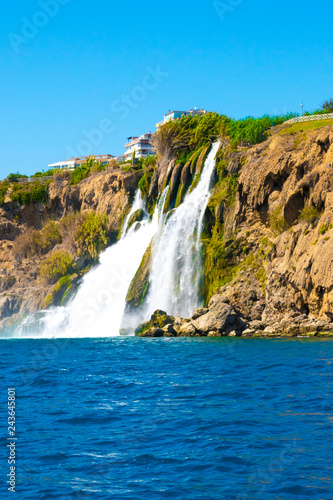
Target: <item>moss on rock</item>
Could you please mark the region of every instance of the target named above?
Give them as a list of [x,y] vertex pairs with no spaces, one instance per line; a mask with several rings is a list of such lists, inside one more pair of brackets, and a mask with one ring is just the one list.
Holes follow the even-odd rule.
[[142,209],[138,209],[132,214],[128,222],[128,229],[136,222],[141,222],[144,218],[144,210]]
[[[160,310],[156,310],[152,315],[149,321],[142,323],[136,328],[135,333],[136,336],[150,336],[146,333],[150,330],[159,330],[166,326],[174,323],[175,319],[174,317],[170,316],[164,311]],[[163,336],[163,331],[161,335],[157,336]],[[151,335],[152,337],[156,335]]]
[[151,248],[152,244],[151,242],[143,257],[140,265],[129,287],[126,299],[127,305],[127,310],[135,309],[141,306],[148,292],[149,286],[149,276],[152,258],[151,253]]

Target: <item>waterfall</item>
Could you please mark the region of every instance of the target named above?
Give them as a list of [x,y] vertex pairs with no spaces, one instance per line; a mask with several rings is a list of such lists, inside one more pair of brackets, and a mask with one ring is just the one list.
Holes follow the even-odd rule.
[[[207,158],[197,186],[185,196],[184,202],[175,210],[163,216],[163,211],[168,189],[164,191],[150,221],[139,191],[136,194],[131,210],[125,220],[120,240],[103,252],[100,256],[100,264],[85,275],[75,296],[67,306],[54,308],[34,314],[25,319],[14,333],[14,337],[106,337],[118,335],[122,325],[134,327],[142,320],[147,318],[157,309],[164,309],[171,315],[191,316],[194,310],[202,304],[199,295],[202,272],[202,251],[200,238],[202,232],[204,215],[210,195],[212,179],[219,142],[213,145]],[[145,252],[153,239],[149,292],[143,307],[134,314],[124,315],[127,291]],[[145,218],[139,225],[133,224],[129,229],[128,225],[131,215],[140,208],[145,211]]]
[[184,201],[166,220],[159,233],[155,238],[152,251],[153,258],[150,276],[150,286],[146,304],[146,318],[157,309],[161,309],[174,316],[190,317],[195,309],[203,304],[199,297],[200,282],[202,275],[202,261],[201,236],[205,211],[209,200],[213,174],[215,167],[215,159],[220,143],[216,142],[213,146],[206,160],[198,185],[185,197]]
[[36,336],[45,338],[54,337],[106,337],[119,335],[122,317],[124,312],[126,295],[131,281],[139,266],[144,254],[159,226],[159,218],[163,212],[166,191],[163,195],[155,211],[151,221],[148,221],[148,213],[138,228],[134,225],[128,229],[128,222],[131,215],[139,208],[144,208],[144,204],[139,191],[136,196],[130,213],[125,221],[122,235],[119,241],[104,251],[100,256],[100,264],[86,274],[73,300],[65,307],[58,307],[29,316],[15,332],[14,337]]
[[140,209],[144,210],[145,209],[144,202],[143,198],[142,198],[140,190],[138,189],[135,195],[132,207],[124,222],[121,234],[121,239],[123,239],[128,229],[128,224],[131,217],[133,213]]

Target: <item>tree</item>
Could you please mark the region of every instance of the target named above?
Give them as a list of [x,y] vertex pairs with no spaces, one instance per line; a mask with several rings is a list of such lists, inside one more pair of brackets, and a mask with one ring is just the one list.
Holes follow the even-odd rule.
[[326,110],[329,113],[333,113],[333,99],[328,99],[330,100],[325,101],[322,106],[322,109]]

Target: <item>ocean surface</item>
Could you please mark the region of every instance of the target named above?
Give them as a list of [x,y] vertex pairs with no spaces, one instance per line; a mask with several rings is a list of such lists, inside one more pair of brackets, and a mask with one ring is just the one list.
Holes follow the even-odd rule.
[[[1,471],[0,498],[76,500],[85,499],[145,500],[170,499],[174,500],[249,499],[278,500],[333,499],[333,379],[332,375],[333,341],[300,339],[295,340],[233,339],[163,339],[111,338],[104,339],[2,340],[0,364],[1,384]],[[16,435],[17,471],[16,494],[7,492],[7,387],[16,388]]]

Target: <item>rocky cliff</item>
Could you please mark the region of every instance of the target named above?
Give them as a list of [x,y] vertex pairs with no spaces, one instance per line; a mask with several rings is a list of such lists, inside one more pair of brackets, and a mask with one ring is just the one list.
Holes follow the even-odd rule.
[[[196,311],[191,319],[174,318],[174,335],[238,335],[249,336],[304,335],[333,334],[333,292],[333,125],[310,130],[295,130],[289,126],[276,127],[266,141],[257,146],[231,151],[227,141],[223,143],[218,157],[217,170],[223,171],[223,176],[219,176],[206,213],[206,233],[202,236],[205,252],[205,296],[207,308]],[[151,189],[152,193],[165,184],[165,179],[180,179],[173,188],[176,193],[183,181],[182,177],[188,166],[177,167],[171,160],[168,165],[161,164],[154,176]],[[150,323],[147,336],[155,336]],[[145,336],[141,325],[137,332]],[[169,325],[166,335],[171,334]],[[163,334],[160,328],[158,335]]]
[[[204,295],[205,307],[195,311],[192,318],[173,318],[160,310],[149,322],[138,327],[137,334],[151,336],[223,336],[332,335],[333,328],[333,125],[299,129],[283,125],[271,130],[266,141],[252,147],[233,147],[227,138],[223,138],[217,157],[215,186],[206,211],[204,231],[202,237],[204,260]],[[17,258],[17,240],[30,229],[40,230],[48,219],[62,221],[68,214],[92,212],[108,216],[108,243],[115,241],[138,185],[148,197],[149,206],[154,207],[157,199],[167,184],[170,188],[166,204],[168,210],[180,205],[187,190],[196,185],[210,146],[206,144],[181,160],[170,150],[159,158],[158,163],[138,172],[110,169],[93,175],[73,187],[66,179],[54,178],[48,188],[46,203],[33,203],[23,206],[6,199],[0,210],[0,295],[0,325],[3,327],[33,311],[61,303],[69,285],[61,281],[51,284],[43,282],[40,276],[40,267],[49,255],[69,244],[67,240],[57,242],[43,253]],[[149,247],[133,280],[127,298],[129,311],[141,306],[149,286],[149,271],[151,260],[151,247]],[[89,267],[81,262],[80,271],[70,279],[74,288]],[[80,265],[80,256],[74,256]]]
[[[116,240],[125,216],[129,209],[142,174],[134,171],[126,172],[118,168],[108,168],[107,170],[92,175],[75,186],[71,186],[66,176],[56,176],[48,185],[46,203],[31,203],[22,206],[17,202],[12,202],[8,195],[0,209],[0,328],[4,328],[21,319],[27,314],[52,305],[59,305],[63,297],[65,291],[69,291],[70,285],[75,286],[92,264],[83,260],[77,253],[77,249],[69,238],[77,219],[84,220],[84,214],[93,213],[107,218],[107,237],[109,245]],[[65,282],[51,283],[41,277],[40,272],[43,263],[57,251],[68,251],[74,258],[76,272],[72,274],[71,279]],[[40,242],[43,235],[43,229],[49,220],[55,223],[54,229],[67,219],[67,226],[63,226],[66,234],[47,235],[51,244],[40,244],[39,251],[28,250],[20,251],[25,236],[32,235]]]

